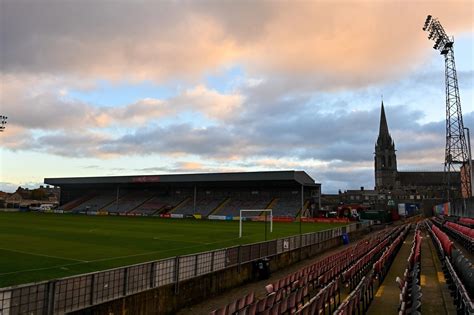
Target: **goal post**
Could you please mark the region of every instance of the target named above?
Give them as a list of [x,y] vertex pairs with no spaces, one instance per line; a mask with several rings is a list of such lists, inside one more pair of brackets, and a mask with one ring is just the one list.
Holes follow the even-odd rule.
[[259,214],[257,216],[263,212],[265,212],[264,221],[266,226],[266,213],[269,213],[270,227],[270,234],[273,230],[273,214],[272,209],[242,209],[244,210],[240,210],[239,223],[239,238],[243,237],[242,236],[243,228],[243,218],[244,220],[243,214],[247,212],[255,212]]

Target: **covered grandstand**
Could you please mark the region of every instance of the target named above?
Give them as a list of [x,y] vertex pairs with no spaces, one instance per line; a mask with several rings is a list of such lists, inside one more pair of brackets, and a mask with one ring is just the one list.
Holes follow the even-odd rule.
[[297,216],[302,208],[309,215],[320,208],[320,200],[321,184],[317,183],[304,171],[271,171],[266,172],[205,173],[195,174],[119,176],[99,177],[45,178],[44,183],[61,188],[60,208],[67,211],[78,212],[101,212],[110,214],[133,215],[154,215],[173,214],[185,216],[199,215],[238,216],[241,209],[273,209],[274,216]]

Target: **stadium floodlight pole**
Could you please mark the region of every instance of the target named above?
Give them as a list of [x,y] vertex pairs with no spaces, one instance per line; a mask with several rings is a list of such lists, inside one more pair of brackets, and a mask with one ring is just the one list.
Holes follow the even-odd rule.
[[8,123],[7,122],[8,117],[3,115],[0,115],[0,123],[1,121],[0,128],[0,132],[3,132],[6,127],[4,126]]
[[[454,56],[454,38],[448,36],[438,19],[428,15],[423,27],[423,31],[429,32],[428,39],[435,41],[433,49],[440,51],[440,54],[444,56],[445,62],[445,82],[446,104],[446,133],[445,164],[444,171],[446,176],[447,190],[447,200],[450,201],[451,179],[452,174],[459,171],[459,165],[465,165],[468,158],[466,139],[464,133],[464,129],[460,98],[457,75]],[[461,193],[464,191],[469,192],[471,185],[471,178],[466,178],[466,180],[461,182]]]

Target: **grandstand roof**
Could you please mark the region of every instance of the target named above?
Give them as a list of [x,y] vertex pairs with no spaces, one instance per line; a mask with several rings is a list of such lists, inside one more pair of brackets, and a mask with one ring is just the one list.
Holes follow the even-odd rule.
[[55,186],[89,184],[122,184],[145,183],[189,183],[222,182],[264,182],[287,181],[294,181],[302,185],[312,186],[317,185],[313,179],[304,171],[292,171],[276,171],[254,172],[211,173],[183,174],[149,175],[118,176],[96,177],[82,177],[60,178],[45,178],[43,183]]

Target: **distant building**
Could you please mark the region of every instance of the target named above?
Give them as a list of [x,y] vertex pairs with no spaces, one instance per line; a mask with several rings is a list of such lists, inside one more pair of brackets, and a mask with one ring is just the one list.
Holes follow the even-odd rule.
[[36,189],[31,189],[19,187],[16,192],[6,197],[4,204],[7,208],[26,208],[32,205],[37,204],[45,203],[58,204],[59,196],[60,192],[59,188],[41,186]]

